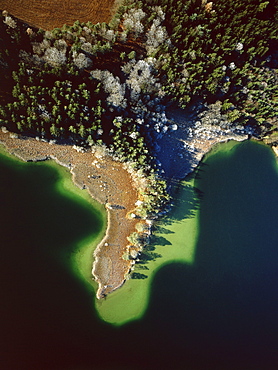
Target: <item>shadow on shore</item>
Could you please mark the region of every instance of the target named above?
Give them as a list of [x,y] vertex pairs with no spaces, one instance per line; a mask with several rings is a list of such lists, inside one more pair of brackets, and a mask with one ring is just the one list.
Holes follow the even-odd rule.
[[[199,222],[200,232],[196,250],[194,265],[174,264],[165,266],[155,275],[150,306],[145,319],[146,326],[150,325],[156,334],[159,346],[175,356],[159,353],[152,361],[163,361],[164,368],[230,370],[262,369],[273,370],[278,367],[277,347],[278,343],[278,301],[277,296],[278,268],[278,220],[278,175],[276,159],[268,148],[258,144],[249,142],[239,146],[230,158],[217,158],[210,162],[210,171],[203,170],[202,177],[197,180],[197,186],[204,191],[201,203]],[[163,336],[163,331],[167,331],[167,336]]]
[[[136,262],[136,270],[142,268],[142,266],[147,266],[150,261],[155,261],[163,256],[155,251],[157,246],[162,246],[166,248],[171,248],[172,242],[168,239],[168,235],[175,233],[168,227],[174,223],[184,222],[187,219],[195,217],[196,213],[199,209],[201,200],[203,195],[202,191],[192,185],[192,183],[178,182],[172,182],[172,203],[171,210],[161,219],[155,222],[153,233],[151,236],[149,245],[145,246],[139,258]],[[141,278],[145,279],[148,276],[142,276],[140,274],[136,275],[136,280]]]
[[[2,303],[0,307],[1,332],[0,369],[115,369],[150,370],[154,369],[197,370],[276,370],[278,366],[277,354],[278,340],[278,302],[277,298],[278,264],[278,226],[277,222],[278,206],[278,184],[277,165],[269,150],[263,147],[258,151],[250,145],[246,150],[236,151],[234,162],[220,161],[203,176],[198,187],[204,191],[200,211],[200,237],[197,244],[195,263],[191,265],[177,263],[165,266],[156,274],[153,282],[149,308],[144,318],[119,328],[101,322],[93,310],[91,293],[56,259],[59,248],[70,254],[72,245],[65,246],[61,244],[66,236],[66,240],[79,239],[86,235],[86,229],[90,230],[97,225],[86,211],[55,198],[52,205],[47,194],[42,208],[35,214],[36,203],[42,197],[41,186],[45,185],[47,179],[37,175],[37,181],[25,183],[26,190],[34,184],[27,197],[18,193],[23,185],[21,176],[2,170],[1,197],[2,214],[0,288]],[[46,246],[30,233],[31,223],[26,213],[31,208],[34,225],[40,221],[38,233],[41,239],[49,238]],[[80,220],[80,229],[76,231],[76,215]],[[211,169],[217,185],[211,183]],[[37,218],[44,213],[49,213],[49,217]],[[140,274],[148,267],[142,264]],[[167,225],[158,225],[167,230]]]

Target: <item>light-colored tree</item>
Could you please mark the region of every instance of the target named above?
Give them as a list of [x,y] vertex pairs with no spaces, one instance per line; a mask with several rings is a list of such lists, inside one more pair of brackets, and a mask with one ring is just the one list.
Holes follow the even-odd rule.
[[5,17],[6,18],[2,21],[6,24],[11,28],[15,28],[17,27],[17,23],[16,22],[12,17],[7,14]]
[[57,48],[53,47],[49,47],[45,52],[43,59],[48,63],[51,65],[56,67],[62,65],[66,63],[66,56],[65,52],[59,51]]
[[123,26],[127,31],[131,31],[138,35],[144,32],[144,27],[141,21],[145,18],[146,14],[144,13],[142,9],[131,8],[128,12],[124,14],[123,19]]
[[57,40],[56,39],[54,46],[60,51],[64,53],[66,52],[67,48],[67,44],[65,40],[61,39]]
[[87,43],[83,43],[81,47],[82,50],[88,53],[92,53],[93,49],[92,44],[89,42],[85,42]]
[[[130,63],[131,68],[127,77],[126,83],[129,88],[131,92],[131,99],[136,102],[140,97],[140,92],[148,93],[156,91],[159,87],[157,84],[156,78],[154,77],[152,64],[147,60],[140,60],[135,63]],[[126,68],[125,71],[129,71],[129,68]]]
[[[101,159],[107,155],[108,155],[108,152],[107,147],[103,144],[101,145],[94,145],[92,148],[92,152],[95,156],[97,159]],[[92,163],[95,164],[93,165],[97,164],[97,161]]]
[[76,53],[74,50],[73,55],[73,61],[75,65],[78,69],[83,69],[90,68],[92,64],[92,63],[91,59],[87,57],[84,53]]
[[125,108],[126,107],[125,90],[125,84],[121,84],[120,80],[118,76],[115,76],[110,72],[106,70],[105,71],[99,70],[95,70],[91,72],[92,77],[102,82],[105,92],[109,94],[107,98],[107,102],[113,105],[118,106]]

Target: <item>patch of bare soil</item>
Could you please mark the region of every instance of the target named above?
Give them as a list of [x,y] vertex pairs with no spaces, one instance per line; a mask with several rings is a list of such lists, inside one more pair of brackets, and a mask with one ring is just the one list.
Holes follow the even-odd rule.
[[49,159],[53,159],[58,163],[69,168],[73,176],[74,183],[81,188],[87,189],[92,197],[105,205],[110,204],[107,208],[108,216],[108,223],[106,235],[95,251],[95,260],[93,268],[93,276],[100,286],[97,293],[98,299],[115,290],[123,284],[132,266],[133,261],[121,258],[126,254],[128,243],[127,238],[132,232],[136,231],[135,226],[138,220],[126,218],[127,214],[135,208],[135,203],[138,199],[138,192],[134,185],[130,174],[126,171],[121,163],[115,161],[109,156],[100,157],[92,153],[92,151],[79,152],[72,146],[66,145],[51,144],[30,138],[12,138],[10,133],[0,131],[0,140],[5,146],[9,152],[25,161],[33,161]]
[[81,22],[87,22],[89,21],[93,23],[109,22],[112,17],[112,11],[115,0],[64,0],[60,1],[54,0],[4,0],[0,0],[0,10],[6,10],[16,17],[32,25],[45,30],[51,30],[57,27],[61,27],[65,24],[72,25],[77,19]]

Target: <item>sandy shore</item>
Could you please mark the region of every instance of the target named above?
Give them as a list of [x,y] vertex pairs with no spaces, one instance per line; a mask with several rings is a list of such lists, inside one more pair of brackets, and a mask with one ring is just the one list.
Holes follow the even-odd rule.
[[[126,216],[136,208],[135,204],[140,197],[136,186],[131,176],[121,163],[113,160],[111,156],[105,155],[101,156],[99,152],[94,153],[90,150],[80,151],[74,146],[57,144],[25,137],[17,137],[13,134],[0,130],[0,141],[10,153],[25,161],[38,161],[53,159],[59,164],[68,168],[72,174],[73,182],[79,187],[87,190],[94,199],[106,206],[108,223],[105,236],[94,252],[94,263],[92,267],[92,276],[98,284],[97,298],[101,298],[122,286],[134,263],[133,259],[126,258],[131,252],[138,252],[140,248],[130,247],[127,237],[137,230],[134,226],[138,223],[138,219],[131,219]],[[194,140],[194,155],[188,160],[185,155],[181,160],[177,153],[169,154],[169,149],[175,149],[178,142],[184,142],[185,136],[181,135],[183,126],[176,137],[170,135],[162,147],[162,154],[168,160],[165,167],[169,166],[171,174],[168,173],[168,180],[172,178],[182,178],[192,171],[206,153],[218,142],[233,139],[245,140],[246,136],[236,137],[230,135],[226,136],[216,135],[209,139]],[[176,162],[180,163],[179,167]]]
[[126,171],[121,163],[115,161],[109,156],[100,157],[90,151],[78,152],[73,146],[67,145],[49,144],[49,143],[30,138],[11,138],[10,133],[0,131],[0,141],[10,153],[25,161],[37,161],[49,159],[53,159],[58,163],[69,168],[73,176],[74,183],[81,188],[86,189],[94,199],[105,205],[113,205],[107,208],[108,216],[108,222],[106,234],[104,238],[94,252],[95,260],[92,273],[99,286],[97,294],[98,298],[101,298],[119,287],[123,284],[134,262],[130,260],[123,259],[122,257],[127,251],[128,242],[127,238],[132,232],[136,231],[135,226],[138,220],[128,218],[125,216],[135,208],[135,203],[138,199],[138,192],[134,185],[130,174]]
[[[7,148],[8,152],[25,161],[37,161],[49,159],[53,159],[59,164],[67,167],[71,171],[74,183],[79,187],[87,190],[92,197],[106,206],[108,217],[108,223],[105,236],[94,252],[95,259],[92,269],[92,276],[98,283],[97,297],[101,298],[120,287],[125,281],[135,261],[125,258],[131,251],[136,252],[136,248],[130,248],[127,237],[136,230],[135,226],[139,219],[129,219],[126,215],[135,209],[135,204],[139,197],[138,190],[131,176],[121,163],[114,161],[111,156],[106,155],[102,156],[91,151],[78,151],[74,146],[53,144],[30,138],[14,138],[14,135],[0,130],[0,141]],[[193,131],[193,135],[189,139],[182,123],[178,132],[158,140],[161,147],[160,156],[167,180],[183,178],[197,166],[204,156],[215,144],[233,139],[239,141],[245,140],[248,136],[243,134],[239,135],[229,131],[221,132],[215,126],[206,128],[206,135],[201,136],[198,130]],[[278,148],[273,146],[274,151],[278,156]],[[187,151],[191,147],[191,153]],[[180,163],[179,167],[176,162]]]

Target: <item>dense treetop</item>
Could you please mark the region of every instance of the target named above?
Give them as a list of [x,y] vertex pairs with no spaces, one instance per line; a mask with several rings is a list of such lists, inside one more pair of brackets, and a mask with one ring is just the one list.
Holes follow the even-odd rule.
[[[172,129],[166,115],[166,107],[173,103],[187,110],[195,105],[205,110],[209,104],[218,102],[232,124],[239,122],[247,126],[253,125],[261,135],[277,135],[278,126],[277,117],[277,46],[278,42],[277,25],[278,1],[246,0],[219,0],[215,2],[204,0],[147,0],[143,2],[130,0],[123,2],[110,24],[76,23],[47,31],[28,26],[4,11],[0,20],[0,69],[2,85],[0,89],[0,123],[12,131],[38,136],[45,139],[55,139],[86,146],[105,145],[106,150],[118,160],[131,162],[134,168],[143,170],[148,177],[157,172],[154,148],[156,135]],[[161,192],[165,195],[165,187],[161,184]]]

